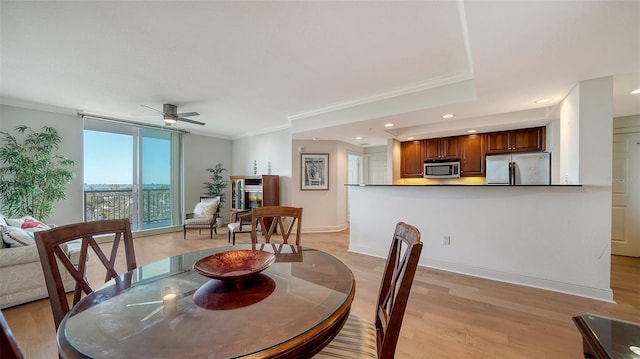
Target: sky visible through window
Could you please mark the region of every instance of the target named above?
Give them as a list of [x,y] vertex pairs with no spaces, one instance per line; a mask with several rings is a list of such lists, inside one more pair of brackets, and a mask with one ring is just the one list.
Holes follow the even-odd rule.
[[[120,184],[132,185],[133,171],[133,152],[132,147],[133,137],[129,135],[89,130],[84,130],[84,183],[88,185],[103,184],[109,185]],[[144,184],[170,184],[170,143],[168,139],[161,139],[149,137],[143,137],[143,152]]]

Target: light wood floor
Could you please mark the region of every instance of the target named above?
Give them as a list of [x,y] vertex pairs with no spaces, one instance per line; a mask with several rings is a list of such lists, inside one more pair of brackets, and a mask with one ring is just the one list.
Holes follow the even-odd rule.
[[[615,304],[532,288],[509,284],[426,268],[419,268],[411,293],[396,354],[398,359],[432,358],[582,358],[581,338],[570,318],[585,311],[640,322],[640,259],[613,256],[611,285],[614,291]],[[337,233],[303,234],[302,245],[327,251],[344,261],[353,271],[356,277],[357,289],[352,312],[373,319],[374,308],[384,260],[347,252],[348,231]],[[3,310],[7,320],[27,358],[57,358],[53,320],[47,299]],[[188,235],[189,240],[183,241],[181,232],[149,237],[136,238],[136,255],[139,266],[172,255],[209,247],[227,245],[226,232],[222,231],[213,241],[193,230]],[[424,247],[423,254],[430,249]]]

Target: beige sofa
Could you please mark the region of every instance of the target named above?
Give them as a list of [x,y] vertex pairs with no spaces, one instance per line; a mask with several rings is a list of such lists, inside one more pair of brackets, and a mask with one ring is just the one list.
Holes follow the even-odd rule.
[[[0,309],[2,309],[13,306],[48,297],[48,294],[36,245],[29,245],[20,247],[6,248],[0,248]],[[79,258],[80,243],[73,243],[65,246],[66,253],[74,264],[78,264]],[[61,274],[67,290],[74,290],[75,284],[72,277],[60,263]]]
[[[29,216],[9,220],[0,213],[0,309],[48,297],[46,286],[33,233],[37,231],[51,229],[50,225],[44,224]],[[79,261],[80,241],[76,240],[60,246],[75,266]],[[60,263],[59,266],[65,287],[69,291],[74,289],[75,283],[72,277]]]

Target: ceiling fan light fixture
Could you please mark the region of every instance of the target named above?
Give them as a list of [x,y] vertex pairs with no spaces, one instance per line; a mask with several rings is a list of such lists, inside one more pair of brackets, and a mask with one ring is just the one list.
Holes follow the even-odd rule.
[[172,104],[163,104],[163,111],[158,110],[153,107],[145,105],[141,105],[141,106],[149,108],[159,113],[163,116],[164,125],[167,126],[177,123],[178,121],[190,123],[203,126],[206,124],[186,117],[197,116],[201,115],[197,112],[191,112],[177,113],[177,106]]

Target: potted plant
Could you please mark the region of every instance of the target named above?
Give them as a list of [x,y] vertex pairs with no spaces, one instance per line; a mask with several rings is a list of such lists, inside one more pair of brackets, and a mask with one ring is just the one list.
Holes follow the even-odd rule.
[[[218,196],[220,197],[220,201],[219,208],[223,208],[223,203],[225,202],[226,190],[228,183],[222,175],[222,172],[227,171],[223,166],[222,163],[218,163],[212,168],[208,168],[207,170],[210,174],[210,182],[205,182],[204,185],[205,193],[209,196],[213,197]],[[220,215],[217,219],[217,225],[218,227],[222,226],[224,222],[224,218]]]
[[44,126],[39,133],[24,125],[20,125],[15,128],[17,134],[27,134],[22,141],[7,132],[0,132],[0,139],[2,143],[0,150],[0,192],[1,209],[9,217],[28,215],[44,221],[55,209],[54,203],[66,198],[65,187],[75,176],[74,170],[77,166],[76,162],[65,157],[55,154],[62,140],[56,129],[52,127]]

